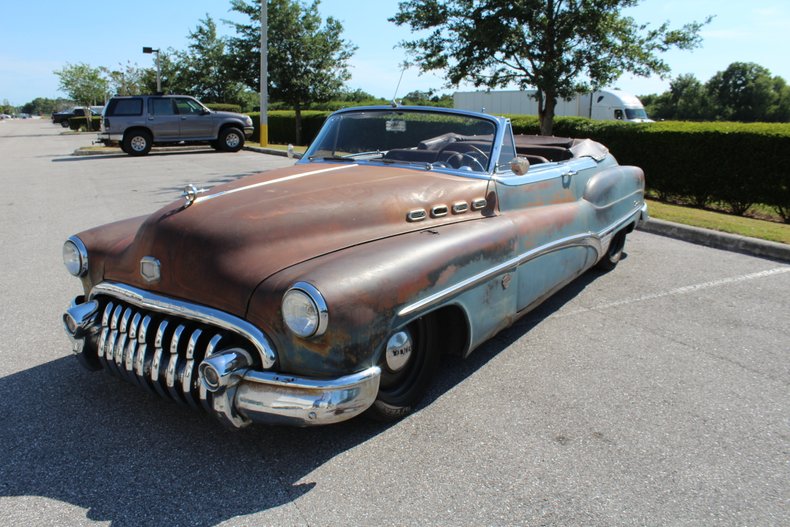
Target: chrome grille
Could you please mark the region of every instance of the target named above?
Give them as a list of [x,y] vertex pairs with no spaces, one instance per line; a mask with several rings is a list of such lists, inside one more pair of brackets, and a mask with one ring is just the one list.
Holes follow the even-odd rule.
[[221,349],[240,347],[250,350],[256,349],[242,337],[234,333],[203,323],[144,309],[108,296],[101,296],[96,298],[100,305],[99,310],[101,314],[95,353],[103,368],[111,374],[179,403],[211,411],[211,395],[198,380],[198,366],[206,358]]

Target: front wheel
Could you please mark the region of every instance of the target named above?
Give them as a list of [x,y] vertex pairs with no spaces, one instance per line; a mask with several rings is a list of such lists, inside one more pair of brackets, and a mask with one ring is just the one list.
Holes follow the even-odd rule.
[[626,231],[622,230],[616,234],[615,234],[604,257],[598,262],[597,267],[599,270],[606,271],[610,271],[614,269],[622,258],[626,237]]
[[69,121],[67,119],[61,121],[60,124],[63,128],[68,128],[70,125]]
[[380,365],[382,371],[378,396],[368,411],[368,416],[379,421],[388,422],[400,419],[411,413],[422,399],[430,385],[438,368],[440,354],[434,342],[436,333],[431,319],[423,317],[391,336],[387,343]]
[[243,147],[245,142],[244,135],[238,128],[225,128],[220,133],[217,142],[221,150],[228,152],[237,152]]

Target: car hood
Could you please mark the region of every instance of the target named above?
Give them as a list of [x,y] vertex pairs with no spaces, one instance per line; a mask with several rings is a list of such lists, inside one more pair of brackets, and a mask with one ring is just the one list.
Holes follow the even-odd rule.
[[[303,164],[246,177],[199,194],[189,207],[183,198],[147,217],[127,245],[107,254],[104,261],[104,279],[118,281],[167,295],[187,299],[244,317],[250,295],[263,280],[282,269],[333,252],[374,240],[444,224],[465,221],[491,214],[494,208],[494,196],[487,197],[488,181],[422,170],[341,163]],[[140,274],[140,260],[150,256],[160,262],[161,278],[149,283]],[[427,219],[417,222],[407,221],[407,214],[416,209],[426,210]],[[469,211],[458,214],[452,213],[452,205],[461,202],[469,204]],[[487,207],[472,212],[471,203],[488,197]],[[450,209],[442,216],[441,205]]]

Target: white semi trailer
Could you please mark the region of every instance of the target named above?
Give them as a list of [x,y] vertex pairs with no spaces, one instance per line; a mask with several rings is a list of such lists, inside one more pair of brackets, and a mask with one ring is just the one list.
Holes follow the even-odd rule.
[[[571,99],[558,100],[555,109],[555,116],[577,116],[600,120],[620,120],[630,122],[653,122],[647,115],[641,101],[635,96],[620,90],[604,89],[589,93],[579,93]],[[534,96],[537,90],[508,90],[504,91],[490,91],[456,92],[454,96],[454,108],[475,111],[484,111],[491,114],[538,115],[538,103]]]

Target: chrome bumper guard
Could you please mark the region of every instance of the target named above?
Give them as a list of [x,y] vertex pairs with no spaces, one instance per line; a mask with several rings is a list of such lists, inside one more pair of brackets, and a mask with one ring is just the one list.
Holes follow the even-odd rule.
[[[112,317],[108,323],[99,311],[100,305],[97,300],[79,296],[73,300],[63,316],[64,329],[72,342],[72,348],[83,366],[91,370],[105,369],[109,373],[139,385],[166,398],[206,409],[230,427],[241,428],[253,423],[307,426],[337,423],[351,418],[363,412],[374,402],[379,389],[380,368],[372,367],[360,372],[334,379],[302,378],[250,368],[254,360],[247,351],[238,347],[214,351],[210,348],[201,360],[197,357],[196,347],[191,340],[185,358],[172,353],[168,358],[165,345],[158,344],[161,335],[157,336],[157,347],[152,355],[145,330],[133,323],[125,323],[122,317]],[[192,376],[196,366],[198,375]],[[171,350],[180,346],[176,343]]]

